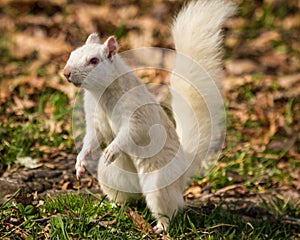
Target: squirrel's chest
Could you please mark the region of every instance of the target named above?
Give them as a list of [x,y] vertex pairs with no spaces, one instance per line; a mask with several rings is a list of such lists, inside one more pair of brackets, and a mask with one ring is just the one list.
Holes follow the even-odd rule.
[[94,120],[96,132],[104,138],[105,142],[111,142],[114,138],[115,137],[113,131],[111,123],[108,118],[106,113],[100,108],[97,108],[97,109],[94,114]]

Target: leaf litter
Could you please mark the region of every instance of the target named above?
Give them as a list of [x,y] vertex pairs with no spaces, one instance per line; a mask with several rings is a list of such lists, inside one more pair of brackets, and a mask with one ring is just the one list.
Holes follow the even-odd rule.
[[[269,197],[289,195],[290,198],[299,199],[300,163],[300,44],[298,40],[300,21],[300,15],[294,11],[288,12],[282,18],[274,16],[274,27],[264,28],[258,24],[267,24],[260,13],[265,10],[259,3],[253,3],[253,15],[250,8],[243,17],[237,16],[227,22],[224,27],[226,28],[224,74],[222,79],[223,91],[228,110],[228,131],[224,155],[214,169],[226,168],[226,159],[234,159],[237,152],[245,155],[235,163],[242,164],[247,158],[274,159],[274,166],[284,171],[289,177],[281,181],[266,174],[252,181],[250,189],[242,184],[255,176],[252,169],[243,177],[240,172],[228,170],[224,172],[228,186],[213,187],[208,177],[198,181],[195,180],[185,194],[186,199],[193,200],[233,199],[237,200],[249,197],[252,203],[260,202],[259,195],[268,193]],[[89,33],[97,31],[104,38],[111,34],[116,34],[120,39],[121,51],[138,47],[155,46],[173,48],[169,27],[165,22],[171,22],[171,13],[178,9],[182,2],[160,2],[154,5],[142,0],[140,4],[146,8],[141,10],[137,5],[118,0],[111,2],[105,2],[101,5],[92,0],[87,3],[69,3],[64,0],[51,0],[46,3],[30,0],[20,3],[16,0],[7,0],[0,3],[0,46],[2,53],[0,75],[1,79],[0,86],[1,121],[4,127],[22,125],[31,118],[26,112],[34,113],[40,103],[42,94],[46,91],[53,93],[58,91],[67,96],[70,106],[74,101],[77,91],[62,78],[61,71],[70,51],[81,44]],[[25,191],[42,193],[50,189],[59,189],[66,190],[77,189],[74,168],[76,153],[72,146],[62,142],[57,146],[49,146],[36,140],[31,149],[39,149],[43,154],[28,157],[39,161],[37,170],[23,168],[10,164],[0,167],[2,178],[17,178]],[[54,133],[71,132],[70,120],[64,119],[57,122],[55,115],[56,108],[47,103],[38,117],[45,123],[40,127]],[[140,74],[145,82],[166,85],[166,74],[162,72],[145,72]],[[153,87],[154,92],[162,102],[166,100],[166,89]],[[81,182],[93,188],[99,189],[92,176],[88,176]],[[290,9],[300,9],[292,3],[286,3]],[[46,180],[44,185],[33,183]],[[138,218],[131,214],[133,223]],[[2,158],[6,156],[1,149]]]

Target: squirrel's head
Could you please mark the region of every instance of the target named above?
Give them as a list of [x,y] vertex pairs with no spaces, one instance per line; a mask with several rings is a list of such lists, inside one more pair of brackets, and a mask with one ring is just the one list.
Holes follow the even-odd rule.
[[97,33],[91,33],[88,37],[84,45],[77,49],[72,52],[63,71],[64,75],[68,81],[73,83],[77,87],[81,86],[84,82],[89,73],[95,68],[101,64],[105,63],[108,64],[112,63],[114,55],[117,53],[119,47],[117,42],[114,36],[110,36],[103,45],[99,43],[100,40]]

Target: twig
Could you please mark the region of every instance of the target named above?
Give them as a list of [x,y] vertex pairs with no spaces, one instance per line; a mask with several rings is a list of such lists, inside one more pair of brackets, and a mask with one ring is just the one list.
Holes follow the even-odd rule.
[[288,216],[283,217],[281,218],[282,220],[292,224],[299,224],[300,223],[300,219]]
[[31,219],[32,222],[44,222],[50,220],[52,217],[56,217],[58,215],[54,214],[56,215],[51,215],[53,216],[43,218]]
[[209,227],[206,228],[208,229],[212,229],[225,226],[226,227],[239,227],[237,225],[227,224],[219,224]]
[[212,197],[219,196],[227,192],[228,191],[233,190],[238,188],[242,188],[242,185],[238,184],[234,184],[234,185],[227,186],[221,189],[220,189],[214,193],[212,193],[205,195],[199,198],[202,200],[205,200],[210,198]]

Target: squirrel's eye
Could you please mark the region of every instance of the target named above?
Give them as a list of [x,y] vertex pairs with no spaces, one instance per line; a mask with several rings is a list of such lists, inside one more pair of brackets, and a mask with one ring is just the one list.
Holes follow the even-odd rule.
[[95,65],[99,63],[99,59],[95,57],[93,58],[91,58],[89,62],[90,64]]

